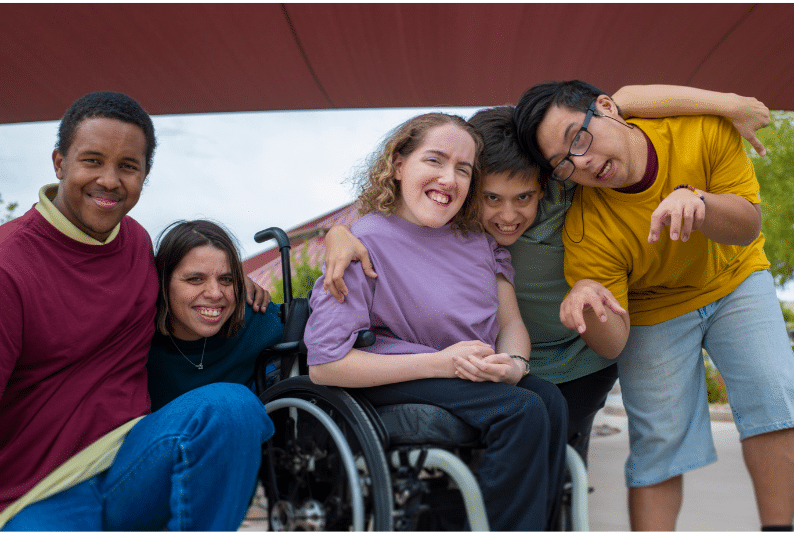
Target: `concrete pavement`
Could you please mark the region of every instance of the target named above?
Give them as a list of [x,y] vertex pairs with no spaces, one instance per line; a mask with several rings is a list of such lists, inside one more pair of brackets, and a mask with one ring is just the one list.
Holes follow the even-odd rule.
[[[712,420],[712,431],[719,461],[684,475],[684,502],[677,526],[677,531],[759,531],[760,527],[751,480],[744,465],[738,433],[733,422]],[[596,431],[613,432],[606,435],[595,435],[591,437],[589,471],[590,486],[596,488],[590,496],[589,507],[590,527],[591,531],[628,531],[627,492],[624,482],[624,464],[628,454],[627,418],[622,415],[613,415],[602,411],[596,416]]]
[[[760,527],[751,481],[744,465],[737,431],[733,422],[724,420],[724,412],[716,411],[712,420],[712,431],[718,455],[717,462],[684,475],[684,503],[677,525],[678,531],[758,531]],[[627,494],[623,474],[623,467],[628,454],[627,418],[622,413],[622,404],[619,395],[610,395],[606,409],[597,415],[590,447],[589,479],[594,491],[589,498],[590,531],[628,531]],[[267,531],[266,514],[259,501],[255,501],[239,531]],[[262,499],[260,489],[258,499]]]

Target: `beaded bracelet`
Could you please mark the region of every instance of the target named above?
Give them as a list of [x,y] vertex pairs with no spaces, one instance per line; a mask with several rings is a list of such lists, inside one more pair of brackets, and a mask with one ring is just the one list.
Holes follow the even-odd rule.
[[687,189],[691,191],[697,195],[704,203],[705,205],[705,199],[703,195],[699,192],[698,192],[694,186],[687,184],[680,184],[673,189],[674,191],[680,189]]

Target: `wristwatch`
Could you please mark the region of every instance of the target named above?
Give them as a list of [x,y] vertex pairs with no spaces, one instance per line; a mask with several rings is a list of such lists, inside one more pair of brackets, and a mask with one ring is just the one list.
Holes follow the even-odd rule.
[[520,360],[520,361],[524,362],[525,366],[525,370],[523,374],[523,376],[529,375],[530,371],[530,361],[527,359],[521,356],[517,355],[511,355],[512,358]]

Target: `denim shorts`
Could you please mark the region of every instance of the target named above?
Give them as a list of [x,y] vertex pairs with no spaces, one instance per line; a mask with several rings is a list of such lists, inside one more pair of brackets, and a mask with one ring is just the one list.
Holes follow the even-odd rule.
[[742,440],[759,434],[794,427],[794,358],[771,274],[766,270],[752,273],[730,294],[702,308],[653,326],[632,326],[626,347],[618,357],[619,377],[625,408],[629,418],[630,453],[624,469],[628,487],[649,486],[716,461],[716,452],[712,438],[704,366],[700,348],[705,348],[724,379],[734,420]]

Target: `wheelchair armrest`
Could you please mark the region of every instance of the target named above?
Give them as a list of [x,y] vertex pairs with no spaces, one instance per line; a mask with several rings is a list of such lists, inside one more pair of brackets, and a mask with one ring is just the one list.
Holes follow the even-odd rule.
[[362,348],[370,346],[374,344],[376,337],[373,331],[369,330],[365,330],[358,333],[356,340],[353,347],[356,348]]
[[291,342],[284,342],[280,343],[268,348],[269,352],[282,353],[297,351],[302,341],[293,341]]

